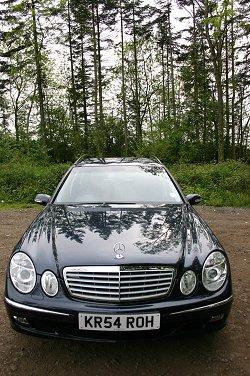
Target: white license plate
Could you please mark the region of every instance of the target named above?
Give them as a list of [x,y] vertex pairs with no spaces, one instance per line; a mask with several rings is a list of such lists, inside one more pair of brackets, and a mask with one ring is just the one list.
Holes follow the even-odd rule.
[[93,314],[79,313],[79,329],[83,330],[108,331],[131,331],[154,330],[160,328],[160,313],[147,314],[127,315],[119,315]]

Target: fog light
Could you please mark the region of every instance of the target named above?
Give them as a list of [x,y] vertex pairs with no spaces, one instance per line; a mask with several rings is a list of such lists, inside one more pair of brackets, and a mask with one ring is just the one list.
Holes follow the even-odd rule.
[[29,324],[28,320],[24,317],[17,316],[13,316],[14,320],[18,323],[22,325],[29,325]]
[[180,289],[183,295],[187,295],[191,294],[194,290],[196,286],[196,277],[195,273],[191,270],[187,270],[183,275],[180,282]]
[[43,291],[48,295],[48,296],[53,297],[58,293],[58,282],[56,277],[54,273],[50,271],[45,271],[42,276],[41,279],[41,283]]
[[225,315],[223,314],[219,314],[221,315],[212,316],[209,321],[210,323],[220,321],[224,318]]

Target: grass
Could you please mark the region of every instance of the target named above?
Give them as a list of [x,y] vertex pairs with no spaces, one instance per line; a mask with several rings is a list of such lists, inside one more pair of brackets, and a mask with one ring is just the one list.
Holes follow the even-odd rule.
[[243,207],[250,207],[250,166],[240,162],[231,161],[219,164],[193,165],[175,165],[170,168],[171,171],[180,185],[185,194],[194,193],[199,193],[202,197],[202,205],[220,206]]
[[[182,188],[184,194],[195,193],[199,193],[202,197],[202,204],[213,206],[250,207],[250,166],[244,163],[231,161],[220,164],[206,164],[202,165],[186,164],[175,165],[168,167]],[[0,164],[0,209],[42,208],[34,203],[34,198],[37,193],[43,193],[52,194],[58,183],[70,165],[64,164],[55,164],[48,166],[35,166],[31,163],[20,163],[15,162],[7,164]]]
[[57,185],[69,166],[65,164],[52,165],[48,166],[35,166],[31,163],[16,163],[2,164],[0,170],[0,208],[2,208],[11,205],[17,205],[21,204],[27,207],[34,202],[34,197],[39,193],[43,193],[52,194]]
[[0,210],[17,210],[31,208],[39,210],[43,209],[42,208],[42,206],[40,205],[29,203],[2,203],[1,201],[0,206]]

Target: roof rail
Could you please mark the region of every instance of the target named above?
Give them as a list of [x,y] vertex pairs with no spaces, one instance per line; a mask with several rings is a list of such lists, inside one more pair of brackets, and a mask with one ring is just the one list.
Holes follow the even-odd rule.
[[74,165],[77,165],[82,162],[86,160],[87,161],[94,162],[94,159],[99,161],[104,164],[106,163],[105,158],[94,158],[90,157],[87,155],[83,155],[74,162]]
[[90,159],[87,155],[83,155],[77,159],[74,163],[74,165],[76,165],[80,163],[81,162],[86,159]]
[[[74,163],[74,165],[77,165],[81,163],[82,162],[87,161],[91,163],[96,163],[94,162],[98,161],[103,164],[107,163],[104,157],[97,157],[93,158],[87,155],[83,155],[77,159]],[[146,163],[148,161],[150,160],[162,165],[164,164],[155,156],[150,156],[143,158],[141,157],[142,161],[144,158]],[[120,160],[121,163],[127,160],[126,159],[130,162],[138,160],[138,158],[140,159],[140,157],[124,157]]]
[[150,158],[156,162],[160,164],[162,164],[162,163],[159,158],[155,156],[151,156]]

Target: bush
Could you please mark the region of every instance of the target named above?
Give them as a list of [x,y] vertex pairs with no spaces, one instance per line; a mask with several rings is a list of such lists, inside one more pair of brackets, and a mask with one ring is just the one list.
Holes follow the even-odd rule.
[[[180,185],[185,194],[194,193],[198,193],[202,195],[202,205],[223,206],[250,207],[250,166],[244,163],[232,161],[220,164],[203,164],[199,165],[189,164],[182,164],[174,165],[169,168]],[[52,194],[58,183],[68,168],[69,164],[54,164],[43,166],[35,164],[27,160],[19,160],[1,164],[0,173],[0,202],[29,204],[34,202],[34,198],[37,193],[43,193]]]
[[58,183],[69,166],[65,164],[52,165],[46,166],[35,166],[31,163],[12,162],[7,164],[2,164],[0,171],[0,202],[10,203],[14,203],[18,202],[23,203],[30,203],[34,202],[34,198],[37,193],[43,193],[52,194]]
[[185,194],[192,193],[199,193],[202,197],[202,202],[204,205],[223,206],[250,207],[250,166],[240,162],[233,161],[217,164],[212,163],[203,165],[175,165],[170,168],[171,171],[181,186]]

